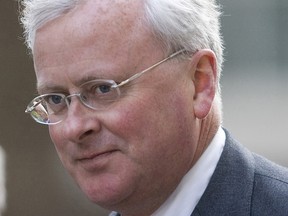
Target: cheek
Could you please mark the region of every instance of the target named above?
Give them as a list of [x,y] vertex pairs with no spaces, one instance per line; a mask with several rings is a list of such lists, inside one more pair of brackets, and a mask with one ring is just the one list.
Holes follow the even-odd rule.
[[[146,191],[142,193],[152,193],[160,190],[163,191],[174,188],[174,185],[178,184],[182,177],[189,169],[192,163],[195,150],[194,141],[191,131],[194,127],[191,123],[191,117],[184,117],[182,106],[186,107],[185,103],[178,99],[174,98],[169,105],[165,102],[160,101],[153,103],[141,103],[141,105],[130,106],[130,109],[120,114],[118,119],[121,126],[118,131],[120,136],[124,138],[128,144],[128,152],[129,158],[140,177],[139,185],[142,185]],[[149,189],[144,185],[150,185]]]
[[66,155],[68,153],[66,149],[69,145],[65,145],[64,142],[62,130],[54,126],[49,126],[49,131],[50,137],[52,141],[54,144],[56,150],[60,159],[65,167],[68,168],[68,157],[64,155]]
[[114,112],[113,116],[109,122],[115,122],[110,128],[114,133],[123,138],[128,145],[128,151],[133,160],[145,167],[145,169],[156,169],[158,164],[160,167],[159,157],[163,162],[162,166],[168,166],[174,160],[186,160],[187,165],[187,157],[192,159],[194,154],[193,135],[193,127],[192,123],[193,117],[189,112],[189,107],[186,100],[181,97],[173,95],[169,95],[163,98],[154,96],[149,98],[144,96],[139,100],[130,103],[126,103],[118,112]]
[[57,142],[58,144],[61,139],[61,135],[60,137],[61,132],[59,130],[55,130],[55,128],[52,128],[50,125],[49,127],[49,131],[50,137],[55,146],[57,150],[58,151],[60,144],[58,147]]
[[60,143],[62,142],[62,138],[61,133],[62,135],[61,128],[59,131],[59,129],[57,130],[55,126],[49,126],[49,131],[50,137],[56,148],[57,149],[61,149],[63,147]]

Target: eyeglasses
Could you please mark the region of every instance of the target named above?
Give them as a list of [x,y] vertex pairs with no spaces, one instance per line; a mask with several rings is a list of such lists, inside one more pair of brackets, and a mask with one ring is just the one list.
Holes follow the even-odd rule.
[[66,117],[69,105],[70,105],[72,96],[76,96],[79,98],[83,105],[94,110],[101,110],[105,109],[119,98],[121,94],[120,87],[121,87],[141,76],[145,73],[151,70],[170,59],[184,52],[184,49],[176,52],[146,69],[117,84],[114,80],[99,79],[86,82],[79,87],[83,90],[81,92],[69,95],[58,93],[54,93],[44,94],[37,97],[32,100],[28,105],[24,113],[29,113],[36,122],[43,124],[49,125],[53,125],[58,123],[62,121]]

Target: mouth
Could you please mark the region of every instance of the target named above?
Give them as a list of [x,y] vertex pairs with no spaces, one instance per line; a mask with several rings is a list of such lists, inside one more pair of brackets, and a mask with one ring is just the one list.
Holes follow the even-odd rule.
[[119,151],[117,150],[109,150],[107,151],[99,152],[86,155],[78,159],[77,161],[81,167],[90,172],[98,171],[105,168],[110,161],[111,163],[112,157]]

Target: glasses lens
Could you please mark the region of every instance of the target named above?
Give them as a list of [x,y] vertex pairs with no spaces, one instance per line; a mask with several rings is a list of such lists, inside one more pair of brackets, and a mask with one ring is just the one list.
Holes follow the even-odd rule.
[[104,109],[118,99],[120,92],[118,88],[116,83],[112,80],[96,80],[85,83],[80,87],[84,90],[83,91],[80,96],[82,102],[87,106],[93,109],[99,110],[100,109]]
[[71,97],[78,96],[83,104],[92,109],[97,110],[105,109],[119,98],[120,94],[120,90],[114,80],[94,80],[83,84],[80,88],[82,89],[82,93],[78,94],[73,94],[66,96],[63,94],[45,94],[37,97],[27,106],[26,112],[30,113],[33,118],[39,123],[46,124],[55,124],[59,122],[65,118],[67,113],[68,107],[67,103],[70,104],[71,102]]
[[63,119],[63,115],[66,115],[67,105],[65,101],[65,95],[59,94],[45,94],[47,95],[42,95],[36,98],[29,104],[28,109],[31,115],[37,122],[45,124],[53,124],[57,123],[61,120]]
[[33,118],[34,119],[38,122],[40,123],[44,123],[49,122],[48,119],[48,114],[46,109],[41,102],[41,97],[40,99],[39,97],[35,99],[29,104],[28,109],[32,110],[30,112],[30,113]]

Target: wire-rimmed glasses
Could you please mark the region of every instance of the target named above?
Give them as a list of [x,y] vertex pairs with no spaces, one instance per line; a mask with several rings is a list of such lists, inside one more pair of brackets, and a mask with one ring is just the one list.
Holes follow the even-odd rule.
[[86,82],[80,86],[81,92],[73,94],[67,95],[60,93],[53,93],[45,94],[38,96],[31,101],[26,108],[25,112],[30,114],[35,121],[39,123],[49,125],[53,125],[58,123],[65,119],[71,100],[72,96],[77,96],[79,98],[83,105],[94,110],[101,110],[105,109],[119,98],[121,94],[120,88],[135,79],[141,76],[145,73],[153,69],[168,60],[184,52],[183,48],[182,50],[176,52],[146,69],[117,84],[114,80],[109,80],[101,79],[93,80]]

